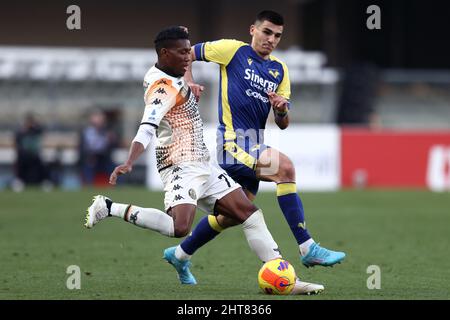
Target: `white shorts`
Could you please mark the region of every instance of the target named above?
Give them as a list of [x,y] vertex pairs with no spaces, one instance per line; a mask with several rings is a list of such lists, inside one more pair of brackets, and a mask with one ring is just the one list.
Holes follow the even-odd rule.
[[213,213],[216,201],[220,199],[229,193],[241,187],[221,168],[209,162],[188,162],[170,167],[160,172],[161,179],[164,185],[165,197],[164,202],[166,211],[175,206],[181,204],[192,204],[197,206],[206,213]]

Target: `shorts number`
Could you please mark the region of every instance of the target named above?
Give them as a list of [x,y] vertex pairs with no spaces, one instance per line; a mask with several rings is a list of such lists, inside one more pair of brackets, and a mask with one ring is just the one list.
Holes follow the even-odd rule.
[[225,174],[222,174],[218,176],[219,179],[223,179],[221,178],[225,179],[226,182],[229,188],[231,187],[231,185],[227,178]]

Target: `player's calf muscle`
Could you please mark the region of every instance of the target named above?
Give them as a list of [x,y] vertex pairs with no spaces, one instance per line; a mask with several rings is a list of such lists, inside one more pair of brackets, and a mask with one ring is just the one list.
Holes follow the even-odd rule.
[[196,208],[194,205],[187,204],[184,204],[173,207],[168,213],[172,216],[174,223],[174,237],[179,238],[184,237],[189,234],[192,226],[193,220],[195,216]]

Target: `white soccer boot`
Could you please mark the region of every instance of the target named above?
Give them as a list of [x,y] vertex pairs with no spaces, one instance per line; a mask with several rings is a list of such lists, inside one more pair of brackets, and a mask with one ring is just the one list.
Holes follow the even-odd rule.
[[290,294],[293,295],[314,295],[319,294],[324,291],[324,286],[319,284],[310,283],[301,281],[297,278],[296,277],[296,282]]
[[98,195],[93,198],[93,202],[91,206],[89,207],[88,207],[84,226],[87,228],[91,228],[101,220],[107,218],[109,214],[108,209],[106,203],[106,199],[110,199],[102,195]]

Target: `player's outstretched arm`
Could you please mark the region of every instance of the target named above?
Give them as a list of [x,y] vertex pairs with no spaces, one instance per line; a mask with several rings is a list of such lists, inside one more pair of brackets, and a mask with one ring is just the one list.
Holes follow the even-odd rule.
[[139,157],[144,151],[150,143],[152,138],[155,134],[154,128],[151,124],[145,123],[141,123],[141,124],[134,139],[132,141],[129,152],[128,157],[125,163],[116,167],[110,176],[109,183],[115,185],[119,175],[125,174],[132,171],[133,164]]
[[115,185],[118,177],[120,175],[125,174],[132,171],[133,165],[133,164],[139,157],[143,152],[145,149],[144,145],[142,143],[134,141],[131,146],[130,149],[129,153],[128,158],[125,163],[118,166],[114,169],[110,176],[109,183],[113,185]]

